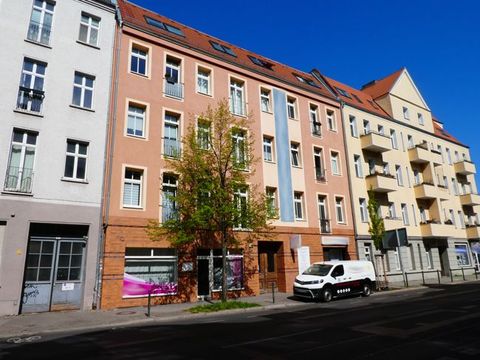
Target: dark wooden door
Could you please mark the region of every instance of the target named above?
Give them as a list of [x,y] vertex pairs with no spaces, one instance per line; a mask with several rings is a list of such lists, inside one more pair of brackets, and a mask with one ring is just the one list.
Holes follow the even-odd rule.
[[259,253],[259,272],[260,292],[267,292],[272,290],[272,282],[276,289],[277,285],[277,253],[272,250],[271,251]]

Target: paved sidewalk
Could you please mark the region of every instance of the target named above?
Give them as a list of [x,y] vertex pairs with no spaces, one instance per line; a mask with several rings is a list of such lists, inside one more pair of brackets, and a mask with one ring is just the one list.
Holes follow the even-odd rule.
[[[187,303],[151,306],[151,317],[146,317],[147,307],[137,307],[111,310],[50,312],[0,317],[0,339],[69,331],[96,330],[139,324],[155,323],[159,321],[176,320],[186,318],[209,316],[205,313],[193,314],[185,310],[198,305],[209,304],[205,300],[194,303]],[[275,293],[275,303],[272,302],[272,294],[267,293],[258,296],[238,298],[239,301],[259,303],[263,307],[222,311],[222,313],[248,311],[306,305],[305,302],[289,299],[293,294],[283,293]]]

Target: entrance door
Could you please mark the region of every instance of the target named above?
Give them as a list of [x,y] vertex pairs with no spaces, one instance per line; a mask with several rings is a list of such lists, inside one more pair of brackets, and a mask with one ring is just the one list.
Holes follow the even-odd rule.
[[209,267],[209,262],[208,258],[206,259],[198,258],[197,268],[198,270],[197,278],[198,284],[198,296],[209,296],[210,294],[210,290]]
[[260,290],[262,292],[266,292],[271,291],[272,287],[272,282],[276,288],[278,285],[277,273],[278,267],[278,258],[277,254],[280,247],[280,243],[270,242],[259,242],[258,249],[259,284]]
[[72,309],[79,309],[83,290],[83,272],[85,247],[86,243],[84,239],[38,238],[32,237],[29,242],[27,254],[24,285],[22,299],[22,313]]

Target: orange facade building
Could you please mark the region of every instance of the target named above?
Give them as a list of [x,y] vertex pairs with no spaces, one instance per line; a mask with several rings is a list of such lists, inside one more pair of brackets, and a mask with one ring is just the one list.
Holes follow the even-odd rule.
[[171,205],[166,194],[174,192],[178,179],[167,166],[165,158],[181,154],[181,139],[188,126],[210,105],[215,106],[220,99],[229,99],[231,111],[237,116],[253,115],[254,122],[249,131],[254,137],[254,155],[260,159],[253,179],[267,194],[278,210],[278,218],[272,224],[275,228],[273,237],[231,249],[228,256],[229,291],[232,296],[255,294],[270,288],[272,283],[281,291],[291,291],[294,278],[308,263],[331,259],[355,259],[356,255],[341,114],[338,103],[326,85],[309,74],[286,66],[230,44],[123,1],[119,1],[120,14],[116,40],[112,103],[104,204],[104,231],[101,291],[101,308],[109,308],[146,305],[148,292],[154,295],[154,303],[193,301],[202,296],[215,296],[220,289],[221,249],[210,244],[188,251],[173,249],[168,240],[151,241],[144,230],[148,220],[168,218]]

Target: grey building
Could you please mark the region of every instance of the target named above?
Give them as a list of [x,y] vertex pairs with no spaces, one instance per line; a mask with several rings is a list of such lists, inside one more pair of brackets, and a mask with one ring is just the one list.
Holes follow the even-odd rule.
[[91,309],[95,296],[95,284],[99,246],[101,206],[107,124],[109,106],[115,24],[115,6],[106,0],[24,0],[10,1],[0,0],[1,31],[0,82],[0,230],[0,315],[69,309]]

